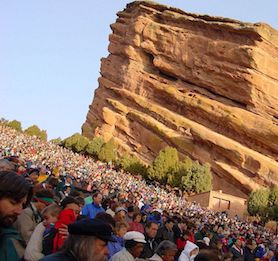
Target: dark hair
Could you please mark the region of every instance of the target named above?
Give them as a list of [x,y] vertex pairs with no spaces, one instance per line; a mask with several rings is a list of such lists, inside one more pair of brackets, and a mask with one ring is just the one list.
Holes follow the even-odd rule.
[[114,228],[116,223],[113,217],[109,214],[105,212],[101,212],[97,214],[95,218],[96,219],[101,220],[107,223],[113,227]]
[[50,178],[48,178],[50,179],[46,182],[54,188],[57,187],[57,186],[59,182],[60,181],[56,178],[52,177]]
[[69,204],[75,204],[79,206],[79,204],[78,200],[77,200],[74,198],[69,196],[65,198],[61,201],[61,202],[60,204],[63,209],[65,209],[65,207]]
[[202,251],[195,257],[194,261],[220,261],[220,259],[217,254],[213,251],[209,250],[204,250]]
[[152,224],[160,225],[156,222],[154,221],[148,221],[145,226],[145,228],[150,228]]
[[53,200],[54,196],[54,195],[52,191],[46,189],[42,189],[38,191],[34,194],[34,197],[45,198],[52,198]]
[[18,202],[27,195],[27,201],[29,201],[32,196],[32,186],[30,182],[28,181],[22,176],[17,175],[15,172],[9,171],[0,171],[0,199],[5,197],[14,199],[17,203]]

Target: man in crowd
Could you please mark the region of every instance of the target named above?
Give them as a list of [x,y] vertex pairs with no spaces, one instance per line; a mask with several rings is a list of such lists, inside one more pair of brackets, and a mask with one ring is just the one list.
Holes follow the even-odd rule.
[[172,218],[168,218],[166,222],[165,221],[165,225],[161,226],[158,230],[157,235],[156,237],[158,242],[160,242],[164,240],[168,240],[174,243],[174,231],[173,233],[174,220]]
[[102,199],[102,193],[101,195],[100,191],[96,191],[93,195],[93,203],[87,204],[83,207],[82,211],[82,215],[84,215],[92,219],[95,218],[96,215],[101,212],[105,212],[101,205]]
[[107,242],[112,240],[112,230],[111,226],[104,222],[100,220],[94,219],[83,219],[74,223],[73,223],[68,226],[69,235],[64,245],[63,250],[54,254],[45,257],[40,261],[67,261],[84,260],[105,261],[108,255]]
[[157,241],[155,240],[155,236],[156,237],[159,225],[157,223],[150,221],[146,224],[145,229],[145,231],[144,236],[145,234],[146,243],[140,256],[142,258],[149,258],[153,256],[155,250],[158,245]]
[[13,228],[12,225],[20,214],[22,212],[23,206],[30,198],[32,193],[32,189],[31,184],[22,177],[13,172],[5,171],[0,171],[0,240],[0,261],[17,261],[23,256],[24,252],[24,243],[16,229]]
[[140,256],[140,255],[143,250],[145,242],[146,243],[144,235],[142,233],[135,231],[130,231],[125,234],[123,238],[124,238],[125,243],[124,244],[125,247],[120,251],[111,257],[110,261],[133,261]]

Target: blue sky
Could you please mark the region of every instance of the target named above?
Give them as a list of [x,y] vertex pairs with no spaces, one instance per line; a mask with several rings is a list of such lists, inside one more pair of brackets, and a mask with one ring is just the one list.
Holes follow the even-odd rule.
[[[49,138],[66,137],[76,132],[80,132],[81,125],[85,120],[88,111],[88,107],[92,102],[94,91],[98,86],[97,80],[99,76],[100,64],[100,59],[107,56],[108,36],[111,32],[109,25],[116,20],[116,12],[122,10],[129,1],[121,0],[85,0],[81,1],[65,0],[0,0],[0,85],[1,97],[0,116],[10,120],[16,119],[22,122],[24,128],[36,124],[43,129],[47,130]],[[178,7],[188,12],[228,17],[248,22],[266,22],[278,30],[278,0],[163,0],[159,0],[160,3]]]

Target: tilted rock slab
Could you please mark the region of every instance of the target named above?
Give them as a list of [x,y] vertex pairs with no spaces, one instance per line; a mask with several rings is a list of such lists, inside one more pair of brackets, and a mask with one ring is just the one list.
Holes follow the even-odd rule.
[[233,194],[244,196],[254,189],[278,183],[278,32],[266,24],[251,24],[224,18],[186,13],[178,9],[149,2],[137,1],[127,5],[124,11],[118,13],[118,19],[111,27],[113,32],[110,36],[109,55],[101,61],[101,75],[98,88],[82,128],[84,136],[91,137],[101,135],[107,140],[113,137],[118,144],[121,152],[128,151],[147,163],[151,162],[161,149],[167,146],[173,146],[179,151],[181,158],[186,155],[203,163],[208,162],[211,166],[214,173],[214,187]]

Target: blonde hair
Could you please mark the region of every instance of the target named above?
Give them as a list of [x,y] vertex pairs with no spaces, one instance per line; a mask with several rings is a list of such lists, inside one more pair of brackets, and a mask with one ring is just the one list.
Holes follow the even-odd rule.
[[42,214],[43,217],[45,215],[58,216],[61,211],[61,208],[56,204],[52,204],[43,209],[41,214]]
[[128,230],[129,226],[126,222],[122,221],[118,221],[120,222],[116,222],[115,229],[115,231],[118,231],[122,228],[127,228]]

